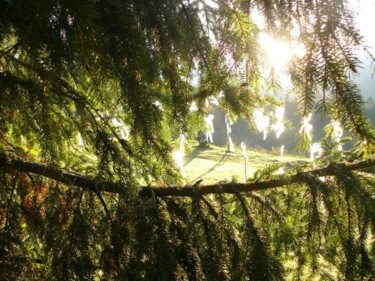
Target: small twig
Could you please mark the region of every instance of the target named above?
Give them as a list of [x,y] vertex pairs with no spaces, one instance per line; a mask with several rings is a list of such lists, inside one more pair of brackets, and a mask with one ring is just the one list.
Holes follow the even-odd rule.
[[102,195],[98,187],[98,183],[96,181],[95,188],[95,193],[98,197],[101,203],[102,204],[106,214],[111,223],[113,222],[111,215],[108,208]]

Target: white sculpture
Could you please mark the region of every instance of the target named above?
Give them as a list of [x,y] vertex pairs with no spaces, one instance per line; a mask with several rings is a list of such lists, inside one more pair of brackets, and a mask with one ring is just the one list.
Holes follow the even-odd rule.
[[228,149],[229,152],[233,152],[235,151],[233,141],[232,143],[231,134],[231,128],[232,122],[229,116],[226,114],[225,116],[225,120],[227,133]]
[[204,119],[206,123],[206,139],[207,143],[213,143],[213,137],[212,135],[214,132],[213,120],[214,118],[213,114],[208,114]]
[[263,132],[263,140],[265,140],[267,136],[269,123],[270,123],[270,118],[258,109],[255,109],[253,115],[255,124],[258,130],[258,131]]
[[178,167],[178,169],[181,175],[183,176],[185,175],[184,162],[183,164],[184,156],[184,150],[186,139],[185,135],[182,133],[181,132],[180,137],[179,150],[174,153],[174,157]]
[[116,134],[118,135],[119,139],[121,139],[128,140],[130,133],[129,127],[125,125],[122,121],[119,120],[115,117],[111,119],[112,124],[116,130]]
[[307,114],[309,115],[303,117],[302,124],[301,128],[299,132],[302,133],[304,133],[310,141],[312,141],[312,137],[311,133],[313,129],[313,127],[309,122],[311,121],[312,117],[312,113]]
[[343,135],[343,129],[339,121],[333,120],[332,121],[332,138],[337,144],[337,148],[340,152],[343,149],[341,144],[340,143],[341,139]]
[[276,135],[276,138],[279,138],[281,134],[285,131],[285,127],[282,121],[285,112],[285,108],[280,106],[276,108],[275,114],[276,122],[271,127],[271,129],[275,131]]
[[321,156],[323,152],[323,150],[320,143],[312,143],[314,144],[310,145],[310,160],[313,161],[315,156],[315,154],[318,154],[316,155]]
[[83,147],[85,146],[85,144],[83,140],[82,136],[80,132],[78,132],[77,137],[77,142],[78,146]]
[[245,173],[244,178],[244,182],[246,182],[248,177],[247,170],[247,162],[248,158],[247,154],[246,145],[244,142],[241,142],[240,146],[242,151],[242,154],[244,158],[244,167]]

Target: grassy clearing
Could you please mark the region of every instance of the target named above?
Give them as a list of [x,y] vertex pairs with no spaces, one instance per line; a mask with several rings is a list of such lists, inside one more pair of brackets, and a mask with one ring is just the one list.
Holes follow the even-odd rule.
[[[241,152],[241,148],[237,147],[235,152],[227,152],[226,147],[220,147],[212,145],[202,146],[198,145],[198,143],[194,143],[185,158],[185,170],[186,174],[185,179],[188,183],[194,183],[199,180],[203,180],[203,184],[210,184],[225,181],[230,181],[235,178],[238,181],[243,182],[245,173],[244,164],[244,159]],[[307,159],[284,153],[284,157],[270,153],[260,152],[248,150],[248,160],[247,165],[248,177],[252,177],[255,171],[265,168],[270,165],[274,165],[279,163],[288,166],[293,162],[307,161]]]

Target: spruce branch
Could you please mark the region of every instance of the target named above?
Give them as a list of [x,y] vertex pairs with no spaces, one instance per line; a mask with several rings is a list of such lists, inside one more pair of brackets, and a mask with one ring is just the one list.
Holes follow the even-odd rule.
[[[151,187],[149,186],[140,188],[139,195],[143,197],[152,197],[154,193],[157,197],[191,197],[197,194],[201,195],[212,194],[234,194],[238,192],[242,193],[269,189],[305,182],[306,174],[317,176],[332,176],[336,174],[336,169],[337,165],[344,165],[348,171],[352,171],[375,167],[375,157],[369,159],[349,164],[337,163],[333,163],[323,168],[297,173],[289,176],[285,176],[265,181],[259,181],[248,183],[221,183],[209,185],[202,185],[197,188],[196,186],[188,187]],[[83,175],[70,171],[36,162],[19,159],[14,159],[4,152],[0,152],[0,166],[6,173],[6,170],[23,172],[27,173],[31,173],[55,180],[65,184],[87,189],[95,193],[99,190],[102,192],[121,193],[126,190],[127,187],[121,183],[110,181],[100,181],[92,177]]]

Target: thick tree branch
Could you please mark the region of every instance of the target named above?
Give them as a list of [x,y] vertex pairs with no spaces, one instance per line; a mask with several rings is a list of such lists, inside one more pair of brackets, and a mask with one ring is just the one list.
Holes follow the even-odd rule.
[[92,177],[83,175],[62,169],[35,162],[21,160],[19,159],[13,159],[7,155],[0,152],[0,168],[4,168],[8,170],[17,171],[34,174],[49,178],[68,185],[85,188],[97,193],[97,190],[110,192],[115,193],[119,193],[126,187],[120,184],[117,184],[113,182],[109,182],[99,181]]
[[[202,195],[208,194],[231,193],[256,191],[269,189],[302,182],[304,181],[304,174],[308,173],[317,176],[330,176],[335,174],[335,163],[323,168],[303,172],[299,172],[293,175],[281,177],[277,179],[273,179],[266,181],[260,181],[249,183],[229,183],[187,187],[143,187],[139,192],[140,196],[146,197],[150,197],[155,195],[161,197],[171,196],[186,197],[193,196],[197,194]],[[53,179],[65,184],[83,188],[96,192],[98,189],[103,192],[120,193],[128,188],[122,184],[109,181],[100,181],[92,177],[79,174],[39,163],[26,161],[18,159],[13,159],[4,153],[0,153],[0,168],[10,171],[17,171],[36,174],[51,179]],[[359,170],[371,167],[375,167],[375,158],[369,159],[346,165],[347,169],[352,171]]]
[[[340,164],[332,164],[327,167],[303,172],[299,172],[293,175],[270,180],[247,183],[229,183],[208,185],[197,187],[189,187],[179,188],[175,187],[161,188],[157,188],[145,187],[140,191],[140,195],[151,196],[152,191],[159,197],[172,196],[192,196],[195,194],[205,195],[206,194],[211,194],[228,193],[233,194],[239,192],[241,193],[255,191],[270,189],[284,186],[292,184],[304,182],[304,174],[308,173],[317,176],[328,176],[335,175],[335,166]],[[351,171],[363,169],[375,166],[375,159],[368,159],[366,160],[346,165],[347,169]]]

